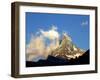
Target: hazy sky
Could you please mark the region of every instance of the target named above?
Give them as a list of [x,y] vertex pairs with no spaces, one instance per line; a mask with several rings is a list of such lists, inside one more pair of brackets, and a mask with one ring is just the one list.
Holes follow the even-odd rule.
[[38,13],[26,12],[26,44],[28,44],[30,40],[31,36],[31,34],[36,34],[40,29],[44,29],[42,30],[46,31],[50,30],[52,25],[56,26],[57,28],[57,30],[59,34],[63,34],[61,33],[64,32],[69,33],[67,34],[71,36],[72,40],[78,47],[86,50],[89,49],[89,15],[81,15],[65,14],[54,14],[42,13]]

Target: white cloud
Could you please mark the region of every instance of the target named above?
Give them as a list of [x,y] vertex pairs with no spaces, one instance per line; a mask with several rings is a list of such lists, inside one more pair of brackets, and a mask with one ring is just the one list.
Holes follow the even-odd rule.
[[58,28],[54,25],[52,25],[52,30],[57,30]]
[[[46,31],[45,31],[41,29],[40,30],[40,31],[35,34],[39,33],[41,35],[31,35],[31,39],[29,44],[27,45],[26,50],[27,60],[30,61],[38,61],[39,59],[44,57],[44,58],[48,58],[47,57],[51,52],[51,51],[59,46],[59,37],[60,35],[57,31],[57,27],[56,27],[53,25],[50,30]],[[46,45],[45,38],[47,38],[52,41],[50,43],[47,47]],[[43,57],[38,57],[41,56]],[[38,59],[36,59],[37,57]]]
[[51,40],[58,39],[60,35],[59,34],[57,31],[57,27],[56,27],[53,25],[51,29],[47,31],[45,31],[41,29],[40,31],[43,36],[50,39]]
[[83,26],[84,26],[88,25],[88,21],[84,21],[80,24]]

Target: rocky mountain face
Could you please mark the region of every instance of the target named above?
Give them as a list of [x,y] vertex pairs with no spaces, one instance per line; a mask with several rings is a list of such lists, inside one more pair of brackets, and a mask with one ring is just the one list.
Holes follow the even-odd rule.
[[89,64],[90,63],[89,59],[90,60],[89,54],[89,50],[87,50],[83,55],[76,59],[74,59],[68,60],[67,58],[67,60],[63,58],[56,57],[52,56],[49,55],[47,59],[45,60],[40,60],[37,62],[30,61],[26,61],[26,67],[30,67],[43,66],[54,66],[67,65],[78,65],[85,64]]
[[60,44],[57,48],[52,51],[51,56],[52,56],[65,59],[70,59],[68,60],[72,59],[75,59],[81,56],[85,53],[85,51],[79,48],[75,45],[73,43],[71,39],[67,34],[63,34],[63,39],[62,39]]

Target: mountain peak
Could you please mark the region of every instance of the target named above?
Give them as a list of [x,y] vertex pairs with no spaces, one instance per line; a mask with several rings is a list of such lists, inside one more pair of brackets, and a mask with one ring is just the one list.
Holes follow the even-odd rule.
[[61,43],[57,48],[52,51],[51,55],[55,57],[58,57],[66,59],[73,59],[78,58],[78,57],[83,55],[85,51],[79,48],[75,45],[74,45],[70,36],[65,33],[64,32],[63,37]]
[[71,37],[66,33],[63,33],[63,39],[65,39],[69,41],[72,41]]

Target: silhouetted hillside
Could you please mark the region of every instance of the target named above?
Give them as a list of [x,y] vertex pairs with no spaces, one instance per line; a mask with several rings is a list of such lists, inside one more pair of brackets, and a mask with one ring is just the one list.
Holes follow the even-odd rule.
[[71,59],[69,63],[71,65],[72,65],[85,64],[89,64],[90,60],[90,56],[89,51],[88,49],[83,55],[78,58],[74,59]]
[[26,67],[34,67],[39,66],[37,67],[42,66],[53,66],[66,65],[76,65],[85,64],[89,64],[89,50],[87,50],[83,55],[78,58],[69,60],[67,59],[60,58],[58,57],[48,56],[48,59],[46,60],[40,60],[37,62],[30,61],[26,61]]
[[30,67],[41,66],[52,66],[59,65],[63,65],[67,64],[67,61],[63,59],[58,58],[51,56],[49,56],[47,60],[39,60],[38,62],[26,61],[26,67]]

